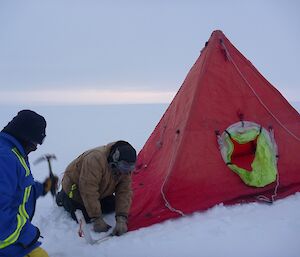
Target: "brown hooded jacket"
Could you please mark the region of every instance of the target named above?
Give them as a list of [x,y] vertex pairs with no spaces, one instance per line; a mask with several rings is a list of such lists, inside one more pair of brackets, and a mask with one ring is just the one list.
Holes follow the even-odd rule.
[[72,199],[84,205],[90,218],[94,218],[101,217],[102,214],[100,200],[115,193],[116,206],[115,209],[116,215],[128,216],[129,209],[131,204],[132,193],[131,184],[131,174],[114,174],[107,160],[112,146],[117,142],[115,142],[107,145],[98,147],[87,151],[82,154],[70,163],[66,169],[62,182],[62,188],[68,195],[71,190],[72,185],[76,185],[77,190],[74,191]]

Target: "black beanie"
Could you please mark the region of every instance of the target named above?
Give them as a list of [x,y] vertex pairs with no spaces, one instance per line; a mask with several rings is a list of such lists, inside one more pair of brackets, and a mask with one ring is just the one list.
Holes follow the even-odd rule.
[[127,145],[123,145],[117,148],[119,149],[120,155],[119,160],[121,160],[125,161],[129,163],[132,163],[136,161],[136,150],[129,144]]
[[43,116],[40,115],[33,111],[29,110],[22,110],[18,112],[18,114],[3,128],[2,132],[8,133],[9,134],[13,136],[17,139],[20,140],[27,142],[31,142],[35,143],[42,144],[45,137],[46,121]]
[[122,160],[127,162],[130,163],[136,162],[136,151],[128,142],[124,141],[119,141],[115,144],[114,144],[111,150],[113,150],[110,152],[114,153],[114,152],[117,148],[119,152],[119,155],[118,160],[120,161]]

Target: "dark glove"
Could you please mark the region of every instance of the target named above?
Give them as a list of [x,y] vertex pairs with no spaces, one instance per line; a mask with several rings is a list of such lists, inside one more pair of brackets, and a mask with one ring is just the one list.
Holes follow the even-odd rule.
[[54,177],[49,177],[43,182],[43,186],[44,190],[43,191],[43,195],[46,195],[50,190],[52,195],[55,195],[56,192],[58,187],[58,177],[56,176],[52,176]]
[[22,242],[19,243],[22,245],[22,247],[27,248],[29,248],[37,242],[40,237],[41,237],[40,232],[38,228],[36,228],[36,234],[35,236],[29,243],[25,244]]
[[116,225],[112,233],[112,234],[116,236],[120,236],[127,232],[128,231],[127,224],[127,218],[124,216],[116,216]]
[[95,232],[106,232],[112,227],[106,223],[100,216],[99,218],[98,218],[95,220],[94,221],[93,227]]

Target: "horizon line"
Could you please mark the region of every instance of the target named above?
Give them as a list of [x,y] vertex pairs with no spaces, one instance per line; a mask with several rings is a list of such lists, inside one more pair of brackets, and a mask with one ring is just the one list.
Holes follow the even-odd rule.
[[[29,90],[12,90],[0,91],[0,106],[22,105],[27,104],[38,106],[52,106],[89,105],[111,105],[134,104],[170,104],[178,91],[164,90],[145,90],[125,89],[127,90],[114,89],[110,90],[106,89],[94,89],[90,88],[88,89],[75,89]],[[300,99],[296,99],[295,97],[282,96],[290,103],[300,103]]]
[[51,90],[33,90],[1,91],[0,98],[0,105],[30,104],[33,105],[67,105],[105,105],[128,104],[161,104],[170,103],[174,97],[176,93],[175,91],[147,90],[134,90],[130,89],[124,90],[91,89],[55,89]]

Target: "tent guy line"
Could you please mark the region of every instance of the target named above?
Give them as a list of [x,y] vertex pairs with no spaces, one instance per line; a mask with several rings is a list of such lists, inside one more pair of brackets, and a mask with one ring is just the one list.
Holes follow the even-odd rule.
[[293,137],[300,142],[300,137],[298,137],[285,126],[272,112],[265,104],[263,101],[256,92],[249,82],[245,77],[241,71],[238,67],[234,60],[231,56],[222,39],[220,42],[224,49],[227,57],[229,61],[231,61],[237,71],[243,79],[248,87],[250,88],[253,93],[262,105],[270,114],[284,130]]

